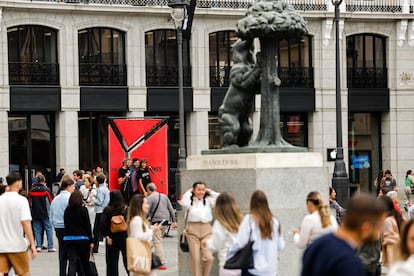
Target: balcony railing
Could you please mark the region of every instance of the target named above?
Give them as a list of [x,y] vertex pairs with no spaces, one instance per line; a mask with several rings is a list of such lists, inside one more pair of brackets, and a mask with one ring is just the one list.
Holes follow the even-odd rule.
[[293,6],[295,10],[304,11],[326,11],[327,9],[327,4],[328,2],[324,0],[289,0],[285,1],[287,2]]
[[[163,86],[178,87],[178,66],[174,65],[175,66],[146,66],[146,86]],[[191,87],[192,84],[191,79],[191,66],[183,66],[183,87]]]
[[388,12],[397,13],[395,12],[401,13],[403,10],[403,0],[347,0],[346,7],[346,11],[353,12]]
[[113,64],[91,63],[81,63],[79,67],[80,81],[80,85],[85,86],[127,86],[127,72],[125,64]]
[[293,87],[310,88],[314,88],[314,78],[313,67],[279,67],[278,74],[281,81],[281,87]]
[[218,66],[210,66],[210,87],[228,87],[229,85],[229,77],[231,66],[222,66],[216,67]]
[[[345,5],[345,10],[348,12],[390,12],[392,13],[413,12],[414,8],[414,0],[345,0],[343,5]],[[144,6],[167,6],[168,0],[29,0],[33,1],[64,2],[69,3],[96,4],[109,5],[121,5]],[[255,0],[197,0],[197,8],[219,8],[242,9],[248,8]],[[285,0],[297,10],[302,11],[327,11],[330,5],[332,10],[333,8],[330,0]]]
[[[313,67],[279,67],[278,73],[281,80],[281,87],[293,87],[310,88],[314,87]],[[220,66],[222,67],[210,66],[210,87],[228,87],[229,85],[230,66]]]
[[53,63],[29,62],[24,63],[22,62],[9,62],[9,81],[10,85],[59,85],[59,64]]
[[347,70],[347,82],[348,88],[388,88],[387,81],[387,68],[351,68]]

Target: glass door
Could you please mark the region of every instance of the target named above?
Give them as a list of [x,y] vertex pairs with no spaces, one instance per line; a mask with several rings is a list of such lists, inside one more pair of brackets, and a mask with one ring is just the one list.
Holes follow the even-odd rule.
[[349,162],[349,169],[350,191],[351,194],[356,191],[375,193],[375,189],[373,186],[373,182],[378,172],[382,166],[381,161],[381,127],[380,114],[376,113],[350,113],[348,122],[349,122],[348,134]]
[[53,114],[14,114],[10,113],[8,118],[9,128],[9,157],[10,171],[17,171],[23,176],[23,188],[27,191],[31,189],[32,180],[35,176],[36,172],[39,171],[44,175],[49,187],[55,179],[56,173],[55,146],[55,123]]

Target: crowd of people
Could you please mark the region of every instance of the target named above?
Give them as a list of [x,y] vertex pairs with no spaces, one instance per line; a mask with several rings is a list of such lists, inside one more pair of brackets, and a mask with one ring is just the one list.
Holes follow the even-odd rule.
[[[14,172],[6,177],[6,185],[0,184],[0,207],[1,211],[0,228],[0,275],[30,275],[27,248],[29,247],[33,259],[44,250],[48,252],[56,252],[53,242],[53,228],[58,242],[59,272],[60,276],[91,275],[89,260],[93,254],[98,253],[100,244],[105,246],[106,272],[108,276],[120,276],[118,261],[121,253],[126,273],[132,275],[127,269],[126,252],[126,240],[128,236],[136,237],[154,244],[155,253],[162,262],[158,269],[166,269],[166,259],[163,248],[162,239],[169,227],[178,227],[175,212],[169,199],[166,195],[157,192],[157,187],[151,180],[145,158],[140,160],[136,159],[123,161],[124,166],[119,169],[119,183],[122,189],[110,191],[105,174],[100,166],[91,171],[75,170],[70,176],[62,167],[56,178],[59,182],[59,189],[55,196],[47,186],[45,178],[41,171],[36,171],[30,191],[26,194],[21,193],[23,184],[21,174]],[[128,227],[122,230],[112,228],[114,219],[121,216]],[[46,238],[44,242],[44,232],[46,232]],[[130,189],[130,193],[124,192]],[[47,240],[47,246],[43,245]]]
[[[51,193],[42,174],[37,172],[27,198],[18,194],[22,187],[22,177],[17,173],[11,173],[6,178],[7,185],[0,197],[0,236],[5,237],[0,240],[0,275],[7,275],[12,268],[17,275],[29,275],[29,249],[33,259],[40,251],[56,252],[53,242],[53,228],[58,242],[59,272],[60,276],[91,275],[89,261],[91,255],[98,253],[100,244],[105,246],[107,276],[115,276],[126,273],[132,276],[143,276],[128,270],[126,241],[129,236],[152,244],[155,255],[161,260],[161,265],[151,271],[150,276],[156,275],[157,269],[167,269],[162,240],[169,227],[178,227],[175,211],[167,196],[158,192],[156,184],[152,183],[147,160],[125,159],[118,173],[119,190],[109,191],[105,174],[99,169],[88,172],[76,170],[69,176],[62,168],[59,173],[60,189],[56,196]],[[329,191],[329,204],[318,190],[309,192],[305,200],[307,212],[299,228],[293,230],[292,242],[303,251],[301,276],[356,275],[372,276],[387,275],[394,276],[413,275],[414,255],[414,218],[410,217],[409,209],[411,200],[412,172],[407,171],[405,191],[407,215],[400,207],[397,184],[389,169],[374,182],[378,190],[377,197],[361,193],[350,198],[345,207],[336,202],[336,191],[331,187]],[[279,254],[285,247],[281,223],[272,212],[265,191],[257,190],[251,194],[249,212],[244,217],[231,193],[212,191],[203,181],[197,181],[183,195],[179,202],[185,211],[184,226],[188,244],[192,276],[211,276],[215,251],[218,257],[218,272],[220,276],[277,276]],[[241,251],[252,240],[252,266],[229,270],[225,263]],[[128,227],[120,230],[112,226],[115,218],[125,222]],[[123,268],[118,266],[121,255]]]

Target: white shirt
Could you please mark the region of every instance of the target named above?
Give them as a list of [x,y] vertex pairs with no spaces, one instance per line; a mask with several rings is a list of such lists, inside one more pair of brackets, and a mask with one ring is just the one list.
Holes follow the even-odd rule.
[[406,261],[402,262],[398,262],[391,266],[391,267],[388,274],[386,275],[391,276],[411,276],[413,275],[414,267],[414,255],[411,255]]
[[336,232],[338,229],[338,225],[336,220],[331,214],[330,217],[331,225],[330,225],[322,229],[322,224],[320,216],[318,211],[314,211],[314,212],[310,214],[305,216],[302,223],[299,234],[294,234],[294,241],[297,246],[301,249],[305,249],[315,240],[323,235],[333,232]]
[[29,244],[28,240],[24,236],[22,221],[31,221],[32,219],[29,204],[27,199],[16,192],[6,192],[0,196],[0,253],[11,253],[26,252],[28,248]]
[[153,231],[145,222],[145,227],[146,231],[144,233],[142,226],[143,222],[141,217],[140,216],[136,216],[131,219],[130,224],[130,231],[129,236],[132,237],[140,239],[141,241],[145,241],[151,243],[152,241]]
[[191,197],[192,193],[189,191],[183,195],[181,203],[184,206],[189,209],[188,213],[187,222],[197,222],[208,223],[212,222],[213,218],[212,213],[212,208],[214,208],[219,193],[212,191],[211,190],[210,195],[205,198],[205,205],[203,199],[199,200],[194,195],[192,205],[191,204]]
[[227,259],[227,255],[230,248],[236,241],[237,233],[231,233],[217,220],[215,220],[212,230],[212,234],[210,238],[207,242],[207,247],[210,251],[214,252],[218,252],[218,256],[219,266],[223,267]]
[[248,243],[251,231],[251,238],[254,242],[253,247],[254,269],[249,269],[250,273],[254,275],[267,276],[273,276],[277,275],[278,269],[278,256],[280,251],[284,249],[285,245],[285,242],[283,238],[279,233],[279,222],[273,217],[273,224],[272,239],[262,239],[260,230],[256,222],[253,220],[251,215],[246,215],[241,224],[237,235],[235,244],[229,250],[228,257],[234,256],[237,251],[242,248]]

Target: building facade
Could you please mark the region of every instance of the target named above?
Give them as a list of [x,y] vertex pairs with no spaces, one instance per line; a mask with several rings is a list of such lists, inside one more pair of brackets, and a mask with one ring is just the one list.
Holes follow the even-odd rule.
[[[35,170],[42,170],[52,183],[59,167],[64,167],[69,172],[77,168],[90,169],[99,164],[108,170],[107,117],[140,117],[169,116],[169,135],[170,193],[174,192],[174,174],[176,165],[178,144],[178,84],[176,32],[170,14],[170,9],[164,0],[97,0],[33,1],[16,0],[12,1],[0,1],[0,56],[2,61],[0,71],[0,175],[5,175],[10,171],[19,171],[24,175],[27,188]],[[401,184],[406,170],[414,167],[414,39],[413,0],[347,0],[341,5],[340,42],[343,141],[350,180],[353,188],[370,191],[379,169],[391,169]],[[330,0],[287,0],[307,19],[309,34],[291,39],[276,41],[279,51],[279,73],[281,80],[281,128],[285,139],[295,145],[307,147],[311,151],[321,152],[329,169],[333,171],[333,162],[329,160],[328,150],[336,147],[335,94],[335,61],[334,8]],[[229,84],[228,75],[233,62],[230,45],[237,40],[235,33],[236,23],[244,14],[251,0],[211,0],[197,2],[190,39],[184,41],[183,50],[186,148],[188,155],[198,155],[202,150],[221,147],[217,119],[217,111]],[[260,95],[256,95],[255,111],[253,115],[254,128],[257,133],[260,110]]]

